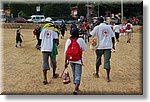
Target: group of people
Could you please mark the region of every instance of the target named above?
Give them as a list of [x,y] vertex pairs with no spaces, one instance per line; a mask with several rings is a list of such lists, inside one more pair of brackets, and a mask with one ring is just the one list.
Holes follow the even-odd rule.
[[[91,32],[88,33],[91,34],[87,37],[91,37],[93,38],[97,37],[97,46],[95,51],[96,57],[95,71],[93,74],[93,75],[95,78],[99,78],[100,77],[99,68],[102,63],[101,58],[102,60],[102,55],[104,55],[104,68],[106,71],[107,82],[109,82],[111,81],[110,76],[111,65],[110,64],[111,54],[111,50],[114,49],[115,49],[115,36],[118,42],[119,40],[118,33],[116,29],[115,32],[117,33],[114,33],[112,28],[104,22],[104,18],[103,17],[99,17],[97,23]],[[60,74],[56,73],[57,64],[56,62],[57,48],[59,41],[59,34],[58,30],[55,26],[55,25],[51,23],[47,24],[46,24],[43,28],[41,25],[36,29],[35,33],[40,32],[39,35],[36,35],[38,39],[37,38],[38,42],[36,46],[36,47],[41,50],[42,54],[43,61],[42,65],[43,69],[43,81],[44,85],[48,84],[47,75],[47,71],[50,70],[50,66],[51,64],[51,66],[53,70],[53,78],[58,78]],[[73,78],[73,82],[75,86],[73,93],[75,96],[80,91],[79,87],[81,82],[82,71],[83,61],[83,51],[87,51],[87,46],[84,39],[80,37],[79,30],[76,25],[72,25],[72,26],[70,29],[70,36],[67,40],[65,44],[65,50],[64,52],[65,56],[65,60],[64,64],[65,68],[67,67],[69,63],[72,69]],[[19,33],[19,28],[17,31],[17,36]],[[127,42],[131,42],[129,38]],[[49,58],[50,56],[50,60],[49,62]]]
[[120,35],[124,35],[127,36],[127,43],[130,43],[131,41],[131,35],[133,32],[133,27],[131,23],[130,22],[129,20],[125,25],[124,22],[121,26],[119,23],[116,23],[113,27],[113,29],[115,33],[115,36],[118,43],[119,41],[119,37]]
[[[70,32],[70,38],[67,39],[65,46],[65,52],[64,50],[65,56],[65,62],[64,66],[70,65],[72,69],[73,78],[73,82],[75,86],[73,93],[75,96],[79,91],[80,90],[79,88],[81,81],[82,72],[83,60],[83,51],[87,51],[87,46],[84,40],[82,40],[84,39],[79,37],[79,29],[75,27],[73,27]],[[90,32],[91,36],[92,37],[96,36],[97,33],[98,35],[98,40],[99,38],[98,44],[99,42],[96,52],[96,63],[95,68],[96,72],[93,73],[93,76],[97,78],[99,78],[99,68],[102,63],[101,60],[103,53],[104,55],[104,68],[106,69],[107,77],[107,81],[110,82],[110,66],[111,50],[112,48],[115,49],[115,45],[114,47],[115,41],[115,36],[111,27],[107,25],[103,22],[104,20],[103,18],[99,18],[99,23],[101,24],[97,26]],[[58,34],[54,31],[47,28],[46,28],[42,30],[40,34],[40,39],[42,40],[41,45],[41,49],[43,57],[43,71],[44,79],[43,83],[46,85],[48,83],[47,76],[47,70],[49,70],[50,69],[49,62],[48,58],[50,57],[51,66],[53,69],[53,78],[57,78],[59,76],[57,72],[56,74],[56,56],[54,57],[52,56],[53,50],[53,44],[56,39],[58,39]]]

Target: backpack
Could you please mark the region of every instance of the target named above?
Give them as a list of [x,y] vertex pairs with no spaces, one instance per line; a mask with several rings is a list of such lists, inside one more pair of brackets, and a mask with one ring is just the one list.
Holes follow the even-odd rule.
[[66,52],[66,57],[68,61],[77,61],[82,59],[82,50],[77,42],[77,40],[78,38],[74,40],[71,38],[70,37],[71,43],[68,47],[67,51]]
[[127,24],[126,30],[130,30],[131,29],[131,25],[129,24]]

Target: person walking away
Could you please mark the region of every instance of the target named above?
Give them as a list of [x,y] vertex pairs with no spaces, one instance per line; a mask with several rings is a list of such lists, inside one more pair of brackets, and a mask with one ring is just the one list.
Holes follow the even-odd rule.
[[87,46],[82,38],[79,38],[79,32],[77,28],[73,28],[72,32],[71,33],[71,37],[68,39],[67,40],[65,46],[65,66],[67,66],[70,62],[71,69],[72,67],[73,78],[73,82],[75,86],[75,88],[73,92],[74,96],[75,95],[79,92],[79,88],[81,80],[82,70],[83,63],[82,56],[83,51],[86,51],[87,50]]
[[116,23],[113,28],[113,29],[115,33],[115,36],[118,43],[119,41],[119,37],[121,29],[121,25],[120,27],[119,23]]
[[62,20],[62,22],[60,26],[61,36],[62,34],[61,39],[65,38],[64,37],[65,33],[66,30],[67,32],[67,29],[65,24]]
[[52,54],[54,40],[55,42],[57,38],[58,40],[58,34],[54,31],[47,28],[46,28],[42,30],[40,34],[40,39],[42,40],[41,45],[41,50],[43,58],[43,72],[44,80],[43,82],[45,86],[48,82],[47,79],[47,71],[50,70],[49,62],[49,58],[50,56],[50,60],[51,64],[50,62],[52,69],[53,67],[53,78],[57,78],[59,75],[60,74],[56,73],[56,66],[57,68],[56,63],[56,57],[53,57]]
[[126,26],[123,22],[122,25],[122,32],[121,32],[125,37],[126,35]]
[[84,36],[85,42],[89,42],[89,32],[90,28],[89,24],[87,20],[85,20],[85,21],[82,25],[82,27],[84,31]]
[[72,29],[77,28],[78,28],[76,24],[74,23],[72,23],[70,27],[70,35],[72,31]]
[[39,39],[42,28],[42,27],[41,23],[37,28],[35,28],[33,32],[34,36],[32,37],[35,37],[36,35],[37,43],[35,47],[39,50],[40,50],[41,46],[40,48],[41,44],[41,39]]
[[97,26],[89,33],[93,36],[91,37],[98,36],[98,46],[96,50],[96,71],[97,72],[93,73],[94,77],[99,78],[99,68],[102,63],[101,60],[103,53],[104,55],[104,69],[106,69],[107,75],[107,81],[110,82],[110,66],[111,50],[112,48],[115,49],[115,45],[114,47],[115,42],[115,38],[114,38],[115,36],[113,32],[113,31],[110,26],[105,24],[104,22],[103,24],[104,20],[103,17],[99,17],[98,19],[100,23],[101,24]]
[[18,42],[19,44],[20,48],[21,47],[22,39],[20,38],[24,36],[22,35],[21,34],[21,26],[19,26],[16,32],[16,46],[14,47],[18,47]]
[[130,43],[131,41],[131,33],[133,33],[133,27],[131,23],[130,22],[129,20],[126,25],[126,29],[127,39],[127,43]]

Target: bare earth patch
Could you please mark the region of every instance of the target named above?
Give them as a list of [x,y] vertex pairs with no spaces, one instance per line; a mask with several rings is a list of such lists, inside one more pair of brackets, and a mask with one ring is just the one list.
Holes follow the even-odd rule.
[[[52,79],[52,69],[48,72],[48,76],[49,84],[43,85],[42,80],[43,82],[42,63],[42,55],[40,51],[35,49],[36,40],[32,36],[33,29],[22,29],[23,41],[22,48],[16,48],[15,43],[16,29],[3,29],[3,50],[2,48],[3,56],[3,94],[57,94],[55,95],[64,94],[72,94],[74,87],[73,83],[67,84],[69,85],[64,85],[61,78],[56,79]],[[109,94],[143,94],[143,88],[142,84],[143,80],[143,73],[142,56],[143,58],[142,52],[143,48],[142,47],[142,35],[136,28],[136,32],[133,35],[131,43],[126,43],[126,36],[120,36],[120,41],[117,45],[116,52],[112,53],[111,64],[111,71],[110,75],[111,81],[109,84],[106,80],[106,73],[102,65],[100,69],[100,78],[93,78],[92,74],[95,70],[95,51],[89,49],[89,42],[88,45],[88,51],[84,55],[84,62],[82,78],[80,89],[81,90],[80,94],[102,94],[100,95]],[[64,64],[64,48],[66,39],[69,37],[69,32],[68,30],[64,39],[60,39],[60,44],[58,48],[59,53],[57,57],[57,71],[60,75],[62,73]],[[72,73],[69,65],[68,71],[69,70],[71,78],[72,80]]]

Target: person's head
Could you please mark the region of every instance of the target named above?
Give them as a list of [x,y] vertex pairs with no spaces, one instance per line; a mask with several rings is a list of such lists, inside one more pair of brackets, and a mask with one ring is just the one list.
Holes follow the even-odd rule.
[[116,24],[115,22],[115,25],[119,25],[118,21]]
[[102,17],[98,17],[98,19],[97,19],[99,23],[103,23],[104,22],[104,18]]
[[18,26],[18,30],[21,29],[21,26]]
[[78,28],[75,28],[75,27],[71,29],[71,38],[78,38],[79,36],[79,32]]
[[127,20],[127,23],[130,23],[130,20]]
[[42,27],[42,24],[39,24],[39,27]]

